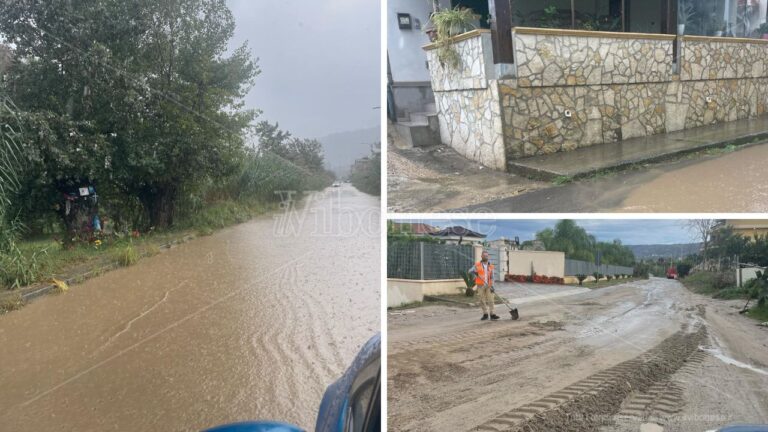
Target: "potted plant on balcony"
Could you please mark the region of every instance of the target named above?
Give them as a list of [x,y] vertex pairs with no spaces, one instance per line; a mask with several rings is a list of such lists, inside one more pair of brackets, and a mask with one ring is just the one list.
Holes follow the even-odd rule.
[[458,7],[450,9],[446,8],[438,11],[431,14],[430,18],[436,32],[436,37],[435,42],[438,46],[437,54],[440,62],[454,68],[459,67],[460,59],[458,54],[452,46],[451,38],[466,32],[475,28],[474,23],[480,17],[470,9]]

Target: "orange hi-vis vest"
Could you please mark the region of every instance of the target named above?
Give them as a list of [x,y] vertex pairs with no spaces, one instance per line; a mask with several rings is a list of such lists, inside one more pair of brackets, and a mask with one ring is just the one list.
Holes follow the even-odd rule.
[[[485,286],[485,270],[483,266],[482,261],[480,261],[475,264],[476,276],[475,282],[477,286]],[[494,265],[489,262],[488,265],[488,269],[490,273],[488,277],[489,285],[492,285],[492,278],[494,267]]]

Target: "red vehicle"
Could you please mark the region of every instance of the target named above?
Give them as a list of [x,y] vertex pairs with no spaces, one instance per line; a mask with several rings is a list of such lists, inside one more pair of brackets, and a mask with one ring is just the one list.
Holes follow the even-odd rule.
[[678,275],[677,272],[676,267],[672,266],[673,267],[668,268],[666,272],[666,278],[669,279],[678,279]]

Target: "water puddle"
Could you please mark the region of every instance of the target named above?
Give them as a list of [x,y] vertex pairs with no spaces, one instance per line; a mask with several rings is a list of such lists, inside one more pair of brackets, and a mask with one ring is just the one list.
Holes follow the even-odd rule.
[[737,360],[727,356],[719,349],[715,348],[711,348],[700,346],[699,345],[699,349],[708,353],[712,355],[727,364],[728,364],[745,369],[747,369],[760,374],[768,376],[768,371],[758,368],[743,362]]

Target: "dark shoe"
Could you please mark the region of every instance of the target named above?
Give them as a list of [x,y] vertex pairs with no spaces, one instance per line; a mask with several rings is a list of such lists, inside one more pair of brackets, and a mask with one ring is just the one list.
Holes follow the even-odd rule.
[[483,314],[482,319],[481,317],[481,321],[483,320],[487,320],[489,319],[489,315],[487,314]]
[[495,314],[491,314],[490,317],[491,320],[497,320],[501,318]]

